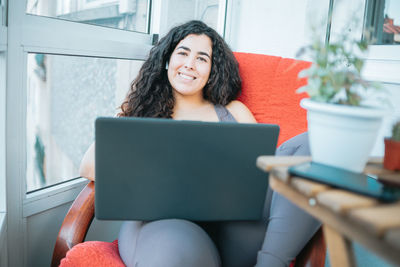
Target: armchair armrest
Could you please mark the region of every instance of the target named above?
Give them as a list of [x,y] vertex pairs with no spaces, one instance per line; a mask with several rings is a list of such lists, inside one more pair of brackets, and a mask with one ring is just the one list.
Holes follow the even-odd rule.
[[84,241],[90,225],[94,217],[94,198],[95,190],[93,180],[85,186],[73,203],[65,217],[57,237],[52,259],[51,267],[59,266],[61,259],[65,258],[67,251],[77,244]]

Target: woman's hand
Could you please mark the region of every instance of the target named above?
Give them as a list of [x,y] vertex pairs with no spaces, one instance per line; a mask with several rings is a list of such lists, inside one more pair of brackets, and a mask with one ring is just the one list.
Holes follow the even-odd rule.
[[88,149],[84,155],[84,156],[81,162],[79,170],[79,175],[92,181],[96,180],[95,179],[95,171],[94,167],[95,162],[94,158],[95,154],[95,144],[93,143]]

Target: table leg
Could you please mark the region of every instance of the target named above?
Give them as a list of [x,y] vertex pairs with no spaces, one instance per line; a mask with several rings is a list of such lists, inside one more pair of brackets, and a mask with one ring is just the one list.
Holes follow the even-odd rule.
[[329,259],[332,267],[356,267],[353,250],[351,242],[336,231],[332,228],[326,225],[323,225],[324,236],[325,238],[329,254]]

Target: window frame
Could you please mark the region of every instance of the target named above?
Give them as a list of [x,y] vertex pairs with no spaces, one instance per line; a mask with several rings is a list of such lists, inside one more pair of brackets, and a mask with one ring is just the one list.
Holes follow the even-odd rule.
[[7,30],[5,18],[6,4],[4,1],[0,0],[0,149],[0,218],[0,265],[5,264],[7,265],[7,224],[6,201],[6,131],[6,65],[7,43]]
[[5,0],[0,0],[0,52],[2,52],[6,51],[7,47],[7,36],[6,17],[6,13],[7,7],[5,2],[3,1]]
[[[379,81],[385,83],[396,84],[400,84],[400,78],[398,74],[400,71],[400,44],[396,45],[371,45],[370,47],[365,66],[364,73],[367,79],[372,80]],[[364,26],[371,26],[371,21],[367,21],[367,19],[370,19],[372,13],[376,14],[377,10],[368,10],[373,6],[373,2],[370,0],[366,0],[364,10]],[[377,7],[381,9],[384,8],[382,1],[377,1]],[[374,30],[377,30],[377,25],[375,25]]]
[[[8,12],[8,39],[0,38],[0,48],[7,49],[7,87],[2,92],[6,106],[5,119],[6,161],[5,165],[6,171],[7,223],[8,241],[8,265],[13,266],[25,266],[27,262],[27,217],[72,201],[88,181],[82,178],[66,182],[28,194],[26,192],[26,167],[27,163],[26,146],[27,70],[26,66],[28,53],[40,53],[122,59],[144,60],[152,46],[152,34],[128,31],[40,16],[26,14],[26,1],[10,1]],[[151,12],[148,18],[151,22]],[[4,116],[0,111],[0,116]]]
[[[6,89],[6,49],[2,50],[2,46],[0,46],[0,149],[0,208],[0,214],[6,212],[6,148]],[[0,34],[4,31],[0,30]]]
[[[28,217],[69,202],[75,199],[78,194],[88,181],[83,178],[68,181],[28,193],[26,192],[27,142],[26,124],[27,98],[27,59],[28,53],[41,53],[62,55],[96,57],[116,59],[145,60],[152,46],[153,38],[153,33],[160,33],[160,20],[164,15],[162,11],[163,0],[149,0],[148,11],[148,23],[149,33],[143,33],[124,30],[42,16],[26,14],[26,1],[9,1],[8,16],[8,30],[4,48],[8,49],[5,63],[7,84],[3,90],[4,100],[6,104],[4,117],[5,143],[7,144],[5,154],[6,160],[5,167],[7,215],[7,236],[12,238],[7,239],[8,261],[9,266],[26,266],[28,251]],[[219,3],[225,2],[228,0],[219,0]],[[225,15],[223,21],[225,26]]]
[[94,8],[92,7],[97,7],[97,4],[100,2],[102,6],[106,5],[110,5],[115,3],[119,1],[117,0],[95,0],[92,2],[87,1],[89,0],[84,0],[84,1],[79,3],[81,4],[80,8],[85,9]]
[[[363,76],[368,80],[373,81],[377,81],[382,83],[395,84],[400,84],[400,76],[397,74],[400,73],[400,45],[370,45],[369,48],[368,54],[364,56],[365,62],[363,72]],[[372,0],[365,0],[363,19],[352,31],[359,33],[358,38],[362,39],[362,33],[365,22],[367,16],[366,12],[375,12],[373,11],[368,11],[367,8],[371,6],[370,1]],[[340,15],[348,18],[354,16],[352,9],[348,9],[345,14],[341,13]],[[333,5],[330,12],[334,12],[335,5]],[[335,15],[333,15],[332,20],[333,24],[335,21]],[[331,31],[331,37],[333,33]]]

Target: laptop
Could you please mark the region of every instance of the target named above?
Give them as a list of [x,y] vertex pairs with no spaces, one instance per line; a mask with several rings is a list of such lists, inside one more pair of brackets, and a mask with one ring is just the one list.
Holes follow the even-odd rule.
[[95,190],[95,217],[102,220],[153,220],[175,218],[199,221],[256,220],[261,219],[268,183],[268,175],[256,167],[256,158],[261,155],[274,155],[280,126],[267,124],[248,124],[224,122],[179,121],[168,119],[142,118],[111,118],[101,117],[95,121],[95,171],[96,175]]

